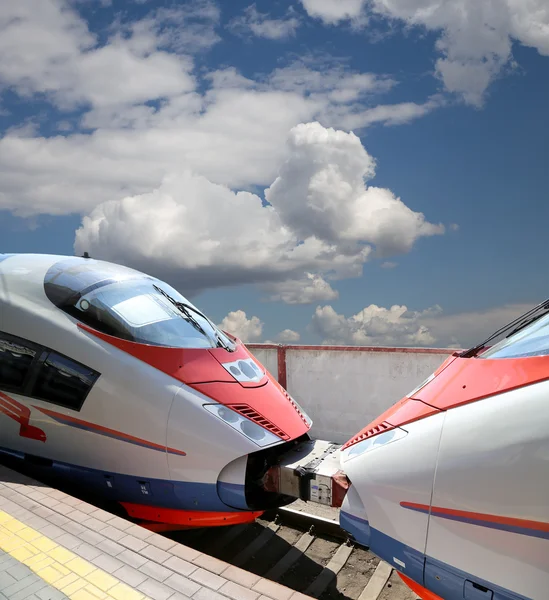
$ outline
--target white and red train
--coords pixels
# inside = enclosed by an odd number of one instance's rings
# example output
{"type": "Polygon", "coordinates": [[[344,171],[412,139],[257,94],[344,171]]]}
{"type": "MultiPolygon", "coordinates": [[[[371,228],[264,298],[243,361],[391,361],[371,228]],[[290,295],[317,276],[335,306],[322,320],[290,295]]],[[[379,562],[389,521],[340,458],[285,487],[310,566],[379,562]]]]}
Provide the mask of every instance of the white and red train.
{"type": "Polygon", "coordinates": [[[450,356],[430,378],[337,450],[340,459],[317,454],[331,445],[309,442],[310,418],[237,339],[221,331],[179,293],[165,283],[131,269],[87,258],[37,255],[0,255],[0,452],[36,462],[121,504],[129,515],[154,527],[153,523],[201,527],[251,522],[264,510],[292,502],[297,487],[304,499],[310,499],[315,476],[332,471],[332,498],[340,506],[340,525],[355,539],[393,566],[412,589],[425,600],[549,600],[549,302],[540,305],[475,348],[450,356]],[[294,477],[307,477],[307,485],[295,485],[294,477]],[[289,465],[289,477],[281,478],[283,464],[289,465]]]}
{"type": "Polygon", "coordinates": [[[426,381],[347,442],[341,450],[341,466],[351,484],[341,506],[340,523],[352,536],[394,567],[408,585],[426,600],[544,600],[549,598],[549,300],[497,332],[484,343],[467,351],[453,354],[426,381]]]}
{"type": "Polygon", "coordinates": [[[215,526],[253,521],[263,510],[289,502],[293,499],[263,490],[262,475],[296,441],[308,439],[309,417],[237,339],[222,332],[182,295],[163,282],[131,269],[89,258],[42,255],[0,255],[0,451],[47,466],[51,472],[63,476],[121,504],[130,516],[143,522],[193,526],[215,526]]]}

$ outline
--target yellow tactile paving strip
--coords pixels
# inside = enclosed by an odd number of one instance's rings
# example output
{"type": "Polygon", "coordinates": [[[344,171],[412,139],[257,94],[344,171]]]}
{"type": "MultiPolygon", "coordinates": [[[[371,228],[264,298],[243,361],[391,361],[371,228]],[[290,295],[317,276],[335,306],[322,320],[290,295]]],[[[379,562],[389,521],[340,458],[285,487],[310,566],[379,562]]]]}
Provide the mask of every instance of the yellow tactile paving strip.
{"type": "Polygon", "coordinates": [[[73,600],[148,600],[145,596],[85,560],[4,512],[0,510],[0,549],[7,553],[21,563],[25,565],[43,580],[73,600]]]}

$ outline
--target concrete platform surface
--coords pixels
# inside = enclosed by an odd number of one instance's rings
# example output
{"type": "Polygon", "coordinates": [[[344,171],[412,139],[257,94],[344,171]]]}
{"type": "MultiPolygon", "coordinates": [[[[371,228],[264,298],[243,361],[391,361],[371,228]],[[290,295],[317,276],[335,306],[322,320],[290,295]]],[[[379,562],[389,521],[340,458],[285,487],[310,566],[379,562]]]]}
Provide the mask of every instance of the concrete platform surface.
{"type": "Polygon", "coordinates": [[[0,465],[0,600],[134,600],[306,600],[310,597],[238,568],[178,543],[6,468],[0,465]]]}

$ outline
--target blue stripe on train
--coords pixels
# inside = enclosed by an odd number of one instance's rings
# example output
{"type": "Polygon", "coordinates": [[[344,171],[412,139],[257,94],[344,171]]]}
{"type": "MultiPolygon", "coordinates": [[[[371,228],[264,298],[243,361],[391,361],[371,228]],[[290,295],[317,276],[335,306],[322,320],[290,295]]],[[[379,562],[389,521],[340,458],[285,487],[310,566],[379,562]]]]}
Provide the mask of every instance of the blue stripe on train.
{"type": "Polygon", "coordinates": [[[399,571],[446,600],[464,600],[464,598],[494,600],[533,600],[527,597],[511,591],[428,556],[372,527],[368,521],[340,510],[340,524],[342,528],[353,536],[357,543],[367,546],[372,552],[399,571]],[[486,588],[486,593],[480,588],[486,588]]]}
{"type": "Polygon", "coordinates": [[[217,491],[222,501],[228,506],[240,509],[247,509],[248,505],[246,500],[245,489],[243,485],[218,481],[217,486],[217,491]]]}
{"type": "MultiPolygon", "coordinates": [[[[58,461],[53,461],[52,467],[45,467],[33,466],[37,471],[48,472],[85,487],[95,494],[111,501],[151,505],[160,507],[187,510],[221,512],[241,512],[236,506],[244,509],[248,506],[238,505],[228,505],[223,502],[218,492],[216,483],[203,483],[174,481],[135,476],[89,468],[58,461]]],[[[232,489],[232,497],[245,498],[244,491],[244,485],[230,484],[232,489]]],[[[24,458],[23,453],[0,447],[0,452],[18,458],[24,458]]]]}

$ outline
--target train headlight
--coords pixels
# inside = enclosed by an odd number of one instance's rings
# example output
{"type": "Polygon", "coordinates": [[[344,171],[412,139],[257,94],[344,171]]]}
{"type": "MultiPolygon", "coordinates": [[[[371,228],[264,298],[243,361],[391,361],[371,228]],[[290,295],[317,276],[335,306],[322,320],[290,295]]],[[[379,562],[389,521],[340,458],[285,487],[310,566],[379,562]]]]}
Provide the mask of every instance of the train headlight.
{"type": "Polygon", "coordinates": [[[262,447],[281,441],[279,437],[229,408],[219,404],[204,404],[204,408],[219,418],[253,442],[262,447]]]}

